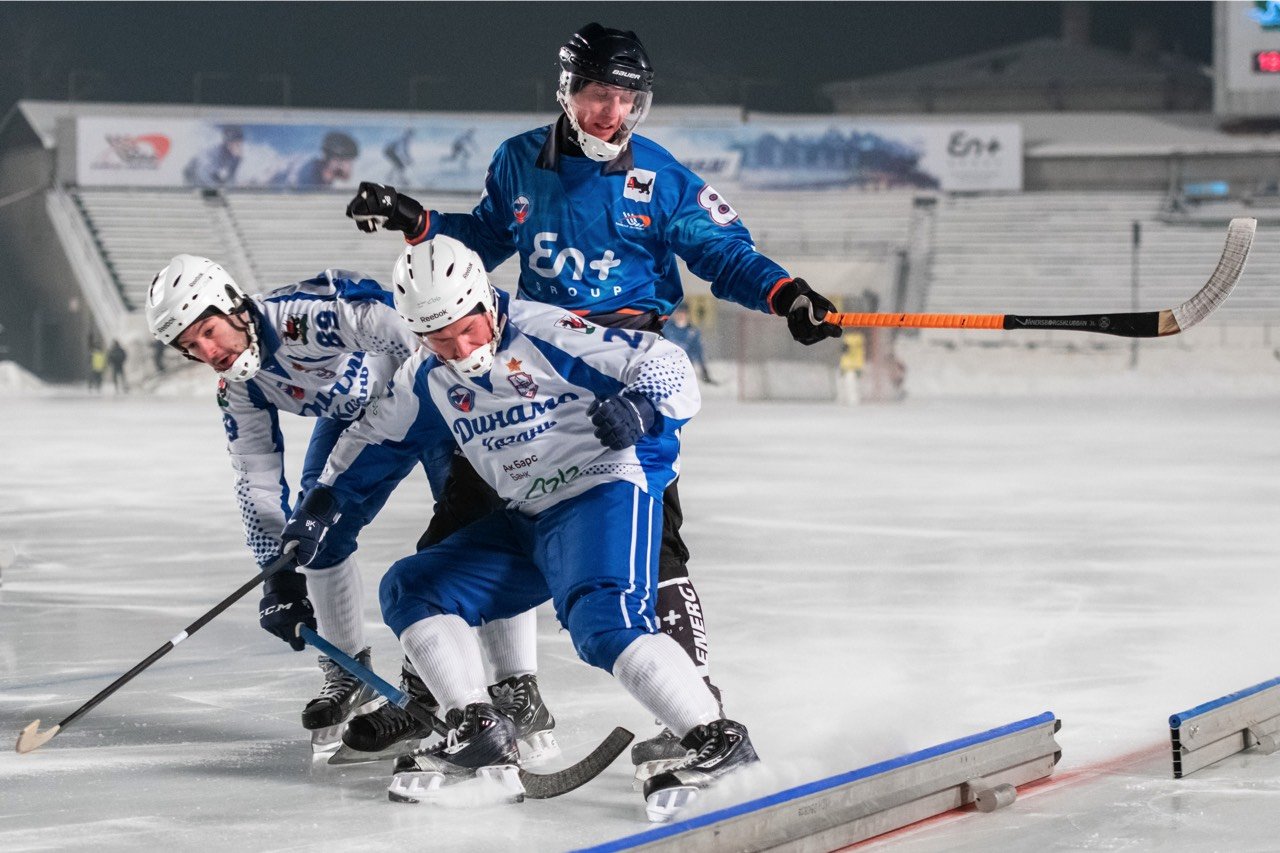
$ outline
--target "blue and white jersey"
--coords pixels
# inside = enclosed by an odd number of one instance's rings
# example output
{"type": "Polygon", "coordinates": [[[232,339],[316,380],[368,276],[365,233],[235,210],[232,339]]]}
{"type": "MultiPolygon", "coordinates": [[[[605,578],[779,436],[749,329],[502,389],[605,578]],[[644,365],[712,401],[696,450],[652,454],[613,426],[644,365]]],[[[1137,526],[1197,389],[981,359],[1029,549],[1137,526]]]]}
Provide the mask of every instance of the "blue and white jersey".
{"type": "Polygon", "coordinates": [[[722,196],[660,146],[645,137],[635,136],[619,158],[608,163],[558,153],[556,124],[513,137],[498,147],[491,164],[480,203],[469,215],[430,211],[423,240],[442,233],[459,239],[480,254],[490,271],[517,251],[520,259],[519,298],[562,306],[585,316],[632,308],[667,315],[684,295],[676,259],[681,257],[693,273],[711,283],[713,295],[769,314],[768,295],[790,275],[781,266],[755,250],[749,232],[722,196]]]}
{"type": "Polygon", "coordinates": [[[220,381],[218,395],[232,463],[236,473],[235,490],[250,547],[260,562],[278,553],[280,535],[289,513],[289,487],[284,475],[283,440],[278,423],[278,412],[349,421],[359,418],[371,400],[383,392],[397,369],[420,346],[417,338],[392,307],[392,296],[375,281],[348,271],[329,269],[308,280],[250,297],[261,349],[262,367],[252,379],[241,383],[220,381]]]}
{"type": "Polygon", "coordinates": [[[375,483],[404,477],[423,453],[456,443],[481,477],[513,508],[531,515],[606,481],[626,481],[658,497],[679,471],[679,428],[699,410],[700,396],[688,357],[676,346],[652,333],[600,327],[558,307],[512,300],[499,293],[499,316],[505,318],[494,366],[487,376],[467,379],[424,349],[404,363],[384,396],[370,405],[365,418],[342,434],[319,481],[332,487],[343,506],[375,483]],[[616,452],[601,445],[587,412],[593,401],[625,390],[639,391],[654,402],[659,414],[653,428],[632,447],[616,452]]]}

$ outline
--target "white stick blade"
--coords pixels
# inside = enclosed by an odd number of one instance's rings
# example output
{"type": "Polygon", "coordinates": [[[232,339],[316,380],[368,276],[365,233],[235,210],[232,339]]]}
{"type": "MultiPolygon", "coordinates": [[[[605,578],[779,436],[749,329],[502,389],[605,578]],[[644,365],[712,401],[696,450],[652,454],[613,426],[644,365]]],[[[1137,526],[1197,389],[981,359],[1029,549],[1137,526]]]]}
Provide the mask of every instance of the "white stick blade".
{"type": "Polygon", "coordinates": [[[45,732],[37,731],[41,720],[37,719],[22,730],[17,739],[16,750],[19,754],[28,753],[38,748],[51,739],[59,732],[61,726],[55,725],[45,732]]]}
{"type": "Polygon", "coordinates": [[[1219,262],[1208,282],[1200,291],[1177,308],[1171,310],[1178,327],[1178,331],[1183,331],[1200,322],[1224,302],[1234,287],[1243,271],[1255,235],[1257,220],[1252,218],[1236,218],[1230,221],[1226,243],[1219,262]]]}

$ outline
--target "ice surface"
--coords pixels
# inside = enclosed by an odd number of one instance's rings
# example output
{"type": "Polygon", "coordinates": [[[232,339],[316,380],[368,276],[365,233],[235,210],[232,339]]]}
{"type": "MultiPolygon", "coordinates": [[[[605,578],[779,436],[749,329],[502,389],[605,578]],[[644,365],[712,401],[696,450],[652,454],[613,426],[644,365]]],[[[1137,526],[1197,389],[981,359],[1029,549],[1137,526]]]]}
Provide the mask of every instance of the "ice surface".
{"type": "MultiPolygon", "coordinates": [[[[1280,846],[1280,756],[1236,756],[1182,781],[1169,778],[1167,715],[1280,674],[1276,604],[1280,597],[1276,398],[1164,396],[1146,400],[1103,393],[1032,399],[955,398],[856,408],[811,404],[744,404],[713,398],[687,430],[682,491],[693,574],[706,602],[714,673],[732,716],[748,723],[768,774],[707,796],[700,808],[723,806],[759,790],[805,782],[1050,710],[1064,720],[1058,774],[999,813],[946,816],[868,845],[909,851],[1102,849],[1273,850],[1280,846]]],[[[384,796],[390,765],[313,766],[297,714],[320,681],[312,653],[296,654],[258,628],[253,593],[33,755],[0,750],[0,849],[565,850],[647,829],[625,760],[587,787],[560,799],[472,811],[391,804],[384,796]]],[[[54,724],[250,577],[215,404],[208,398],[57,395],[6,396],[0,409],[0,540],[17,558],[0,576],[0,732],[11,738],[35,718],[54,724]]],[[[580,664],[548,611],[540,614],[541,682],[567,756],[577,756],[619,723],[646,737],[654,725],[608,675],[580,664]]],[[[380,625],[374,591],[380,574],[426,527],[430,499],[418,471],[365,533],[360,553],[375,668],[394,680],[399,655],[394,637],[380,625]]],[[[294,473],[311,423],[282,418],[294,473]]]]}

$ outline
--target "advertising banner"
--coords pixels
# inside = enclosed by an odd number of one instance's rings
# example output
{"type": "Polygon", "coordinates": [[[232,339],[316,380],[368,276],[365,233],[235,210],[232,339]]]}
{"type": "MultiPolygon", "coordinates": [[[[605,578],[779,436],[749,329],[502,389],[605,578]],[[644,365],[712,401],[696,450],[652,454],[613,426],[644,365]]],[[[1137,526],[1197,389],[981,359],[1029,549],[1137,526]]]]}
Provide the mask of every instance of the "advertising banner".
{"type": "MultiPolygon", "coordinates": [[[[492,152],[505,139],[536,126],[537,118],[426,118],[402,123],[334,125],[213,122],[199,119],[82,117],[77,120],[77,181],[82,186],[235,187],[306,190],[353,187],[361,180],[374,180],[406,189],[480,192],[492,152]]],[[[825,121],[768,119],[731,127],[645,126],[641,131],[720,189],[875,189],[905,187],[951,191],[1019,190],[1022,182],[1022,134],[1018,124],[935,124],[867,125],[848,120],[825,121]]]]}

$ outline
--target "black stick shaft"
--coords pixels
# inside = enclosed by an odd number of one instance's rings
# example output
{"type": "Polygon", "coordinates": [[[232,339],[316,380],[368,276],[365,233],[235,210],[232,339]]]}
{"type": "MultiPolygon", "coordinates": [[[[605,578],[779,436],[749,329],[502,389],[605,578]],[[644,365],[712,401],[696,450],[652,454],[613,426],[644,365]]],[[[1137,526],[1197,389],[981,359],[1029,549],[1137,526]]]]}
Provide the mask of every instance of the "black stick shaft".
{"type": "Polygon", "coordinates": [[[174,648],[178,644],[194,633],[245,595],[271,574],[292,564],[295,560],[291,552],[283,555],[264,568],[253,578],[191,624],[182,632],[156,650],[81,706],[59,723],[59,730],[63,730],[69,725],[95,707],[174,648]]]}

